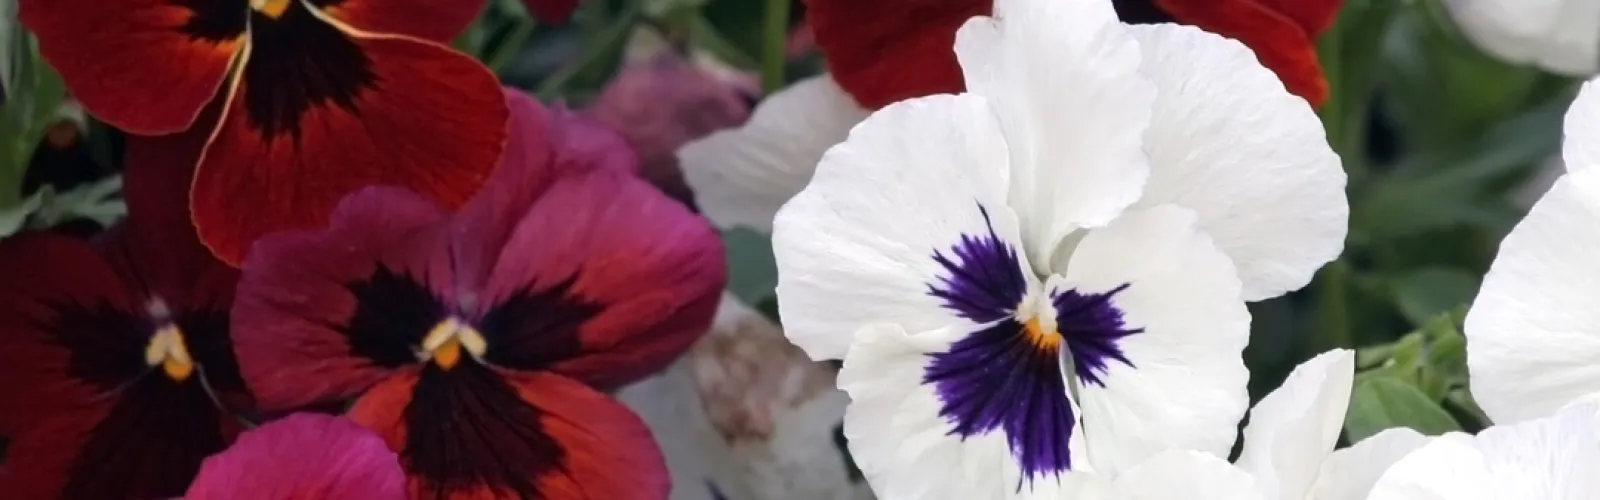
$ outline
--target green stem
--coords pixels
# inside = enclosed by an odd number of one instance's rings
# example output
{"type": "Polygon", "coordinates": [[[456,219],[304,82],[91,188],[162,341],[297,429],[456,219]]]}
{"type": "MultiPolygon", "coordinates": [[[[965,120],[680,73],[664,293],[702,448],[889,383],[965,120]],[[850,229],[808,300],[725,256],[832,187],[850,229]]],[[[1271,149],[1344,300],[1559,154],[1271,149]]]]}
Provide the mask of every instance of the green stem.
{"type": "Polygon", "coordinates": [[[485,59],[487,66],[498,75],[520,54],[522,48],[535,29],[536,23],[533,19],[526,17],[516,18],[515,24],[505,37],[485,59]]]}
{"type": "Polygon", "coordinates": [[[1333,348],[1346,348],[1354,346],[1354,341],[1348,300],[1351,289],[1350,276],[1351,270],[1343,261],[1335,261],[1324,268],[1316,281],[1319,304],[1317,317],[1320,334],[1312,347],[1318,352],[1333,348]]]}
{"type": "Polygon", "coordinates": [[[539,97],[547,100],[557,97],[569,81],[599,61],[604,60],[605,56],[621,48],[631,34],[641,15],[641,2],[627,2],[612,24],[605,28],[588,46],[580,56],[550,75],[535,92],[539,97]]]}
{"type": "Polygon", "coordinates": [[[767,0],[764,21],[764,31],[761,60],[761,75],[763,90],[769,94],[782,88],[785,83],[785,66],[787,62],[786,48],[789,32],[790,0],[767,0]]]}

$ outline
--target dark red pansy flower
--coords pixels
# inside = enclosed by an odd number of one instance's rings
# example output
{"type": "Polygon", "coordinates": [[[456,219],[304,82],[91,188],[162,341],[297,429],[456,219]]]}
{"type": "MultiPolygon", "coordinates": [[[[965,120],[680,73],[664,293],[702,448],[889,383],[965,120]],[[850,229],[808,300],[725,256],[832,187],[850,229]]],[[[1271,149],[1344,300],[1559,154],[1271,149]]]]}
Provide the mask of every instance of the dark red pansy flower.
{"type": "Polygon", "coordinates": [[[629,409],[602,392],[658,371],[688,348],[710,324],[726,274],[720,241],[708,225],[637,177],[637,161],[619,136],[563,111],[546,111],[529,97],[511,92],[512,133],[503,162],[481,194],[452,217],[424,198],[400,189],[375,187],[353,194],[338,205],[326,230],[289,232],[262,238],[245,261],[234,320],[243,373],[262,406],[271,410],[357,397],[347,416],[377,431],[398,452],[415,498],[666,498],[666,468],[646,426],[629,409]]]}
{"type": "Polygon", "coordinates": [[[570,18],[582,0],[523,0],[524,6],[539,20],[554,23],[565,23],[570,18]]]}
{"type": "MultiPolygon", "coordinates": [[[[962,75],[953,51],[955,31],[970,18],[990,14],[994,0],[807,0],[809,20],[816,42],[825,54],[832,77],[864,107],[875,109],[907,98],[964,91],[962,75]]],[[[1314,41],[1329,26],[1344,0],[1113,0],[1120,17],[1128,23],[1180,22],[1240,40],[1254,50],[1265,66],[1276,72],[1291,92],[1301,96],[1316,107],[1326,100],[1328,89],[1316,57],[1314,41]]]]}
{"type": "Polygon", "coordinates": [[[404,500],[408,498],[405,476],[399,464],[399,458],[378,435],[347,418],[316,414],[295,414],[243,433],[226,451],[206,459],[182,500],[312,500],[335,499],[404,500]]]}
{"type": "Polygon", "coordinates": [[[146,162],[173,160],[160,155],[129,152],[125,190],[131,217],[93,242],[55,234],[25,234],[0,241],[0,432],[13,438],[0,474],[0,496],[16,499],[91,498],[169,498],[182,493],[206,457],[223,449],[243,429],[237,414],[248,414],[253,404],[241,378],[228,334],[229,318],[237,271],[214,259],[197,241],[183,211],[185,168],[154,168],[146,162]]]}
{"type": "Polygon", "coordinates": [[[480,10],[483,0],[122,0],[111,6],[101,0],[20,0],[20,20],[40,38],[41,50],[85,108],[101,120],[135,134],[158,135],[187,131],[207,138],[192,185],[191,211],[203,241],[225,261],[236,264],[255,237],[277,229],[319,226],[343,195],[370,184],[398,184],[450,207],[460,206],[480,188],[494,166],[505,139],[506,110],[495,76],[479,63],[440,44],[465,28],[480,10]],[[220,100],[223,111],[217,119],[199,120],[203,107],[220,100]]]}

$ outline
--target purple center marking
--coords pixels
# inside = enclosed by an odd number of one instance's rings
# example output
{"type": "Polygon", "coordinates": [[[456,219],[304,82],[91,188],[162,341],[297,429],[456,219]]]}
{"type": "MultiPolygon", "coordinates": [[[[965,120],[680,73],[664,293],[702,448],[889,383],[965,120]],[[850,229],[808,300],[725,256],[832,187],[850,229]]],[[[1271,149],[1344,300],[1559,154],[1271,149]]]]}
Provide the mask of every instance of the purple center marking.
{"type": "Polygon", "coordinates": [[[1117,344],[1121,338],[1143,331],[1125,328],[1122,313],[1111,303],[1115,295],[1129,288],[1126,284],[1104,293],[1081,293],[1071,289],[1051,295],[1064,343],[1035,343],[1013,314],[1026,295],[1028,280],[1015,248],[996,235],[985,207],[978,207],[989,227],[987,235],[964,235],[947,253],[936,251],[933,257],[947,272],[927,288],[930,294],[943,300],[945,308],[966,319],[986,325],[953,344],[947,352],[931,354],[922,382],[933,385],[942,404],[940,415],[953,425],[950,434],[966,438],[1002,428],[1011,451],[1022,467],[1024,483],[1071,469],[1068,443],[1078,421],[1069,401],[1059,360],[1061,346],[1066,345],[1076,367],[1075,374],[1087,383],[1101,386],[1110,359],[1132,366],[1117,344]]]}

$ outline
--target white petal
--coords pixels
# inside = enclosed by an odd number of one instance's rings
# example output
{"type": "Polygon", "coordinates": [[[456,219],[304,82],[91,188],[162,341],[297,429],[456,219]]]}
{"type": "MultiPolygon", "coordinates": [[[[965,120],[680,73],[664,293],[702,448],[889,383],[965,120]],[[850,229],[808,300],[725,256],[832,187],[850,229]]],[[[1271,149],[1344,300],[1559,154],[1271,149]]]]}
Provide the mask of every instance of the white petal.
{"type": "Polygon", "coordinates": [[[748,498],[752,493],[729,446],[713,427],[702,405],[685,361],[680,361],[661,374],[624,387],[616,396],[645,421],[662,452],[673,483],[672,500],[710,500],[714,498],[707,483],[715,484],[719,490],[733,498],[748,498]]]}
{"type": "Polygon", "coordinates": [[[1600,68],[1600,3],[1589,0],[1447,0],[1445,4],[1463,33],[1484,51],[1513,63],[1532,64],[1547,70],[1572,75],[1592,75],[1600,68]]]}
{"type": "Polygon", "coordinates": [[[987,235],[990,221],[1000,240],[1017,242],[1016,218],[1004,204],[1007,149],[987,103],[976,95],[941,95],[903,101],[881,109],[854,129],[847,140],[826,153],[811,184],[779,211],[775,224],[773,246],[779,272],[777,292],[786,335],[815,359],[843,357],[855,331],[870,323],[894,322],[913,332],[931,331],[954,324],[971,325],[953,314],[929,290],[943,272],[933,257],[936,252],[947,252],[964,237],[987,235]]]}
{"type": "Polygon", "coordinates": [[[1564,151],[1563,156],[1568,170],[1575,170],[1600,166],[1600,78],[1585,83],[1566,115],[1564,127],[1564,151]]]}
{"type": "Polygon", "coordinates": [[[1109,500],[1247,500],[1276,497],[1263,497],[1257,484],[1249,474],[1215,455],[1188,450],[1173,450],[1160,453],[1118,475],[1112,486],[1114,494],[1105,498],[1109,500]]]}
{"type": "Polygon", "coordinates": [[[939,415],[942,405],[934,389],[922,382],[928,355],[947,351],[964,333],[947,330],[910,335],[897,326],[883,324],[868,327],[859,332],[839,376],[840,387],[848,393],[852,401],[846,412],[844,429],[851,453],[880,499],[954,500],[1016,498],[1059,499],[1060,485],[1053,481],[1036,481],[1019,493],[1021,471],[1009,449],[1004,432],[998,430],[970,437],[953,436],[951,423],[939,415]]]}
{"type": "Polygon", "coordinates": [[[1121,313],[1125,325],[1145,331],[1121,338],[1118,345],[1133,367],[1112,360],[1103,376],[1104,388],[1090,384],[1080,387],[1083,426],[1093,467],[1101,471],[1117,471],[1167,448],[1191,449],[1226,456],[1236,438],[1238,424],[1248,405],[1246,385],[1249,376],[1240,356],[1248,338],[1250,317],[1240,296],[1240,284],[1231,263],[1197,227],[1194,213],[1178,207],[1164,206],[1128,213],[1103,228],[1090,231],[1072,255],[1063,280],[1052,280],[1053,285],[1090,293],[1102,293],[1124,285],[1129,287],[1112,297],[1112,304],[1121,313]]]}
{"type": "Polygon", "coordinates": [[[744,227],[770,233],[774,215],[780,206],[806,186],[825,150],[844,140],[849,130],[868,115],[825,73],[797,83],[770,96],[758,105],[748,123],[738,129],[721,131],[682,146],[677,153],[686,182],[693,190],[697,204],[706,217],[720,228],[744,227]]]}
{"type": "Polygon", "coordinates": [[[1396,462],[1377,482],[1372,491],[1371,500],[1590,500],[1600,497],[1600,456],[1600,434],[1596,427],[1596,405],[1590,404],[1568,408],[1552,417],[1486,429],[1474,437],[1453,435],[1434,440],[1396,462]]]}
{"type": "Polygon", "coordinates": [[[1248,301],[1270,298],[1305,286],[1319,267],[1335,258],[1343,248],[1349,211],[1345,193],[1346,178],[1340,159],[1329,146],[1320,120],[1304,99],[1289,93],[1275,74],[1261,65],[1249,48],[1237,41],[1181,24],[1138,25],[1130,28],[1144,53],[1143,73],[1155,82],[1158,92],[1145,145],[1151,161],[1151,177],[1138,207],[1172,203],[1196,211],[1202,227],[1237,265],[1248,301]]]}
{"type": "Polygon", "coordinates": [[[1251,473],[1272,498],[1303,498],[1311,488],[1324,462],[1337,444],[1350,398],[1354,369],[1353,351],[1338,349],[1322,354],[1297,366],[1280,387],[1266,396],[1251,410],[1250,420],[1243,433],[1244,447],[1237,461],[1239,467],[1251,473]]]}
{"type": "Polygon", "coordinates": [[[1376,482],[1393,464],[1411,452],[1430,442],[1431,438],[1410,429],[1401,427],[1384,430],[1345,449],[1335,451],[1324,463],[1308,498],[1316,500],[1366,500],[1376,482]]]}
{"type": "Polygon", "coordinates": [[[1465,321],[1470,382],[1474,397],[1492,420],[1504,424],[1548,415],[1579,396],[1600,390],[1600,289],[1600,211],[1600,168],[1573,171],[1558,181],[1504,240],[1465,321]]]}
{"type": "Polygon", "coordinates": [[[854,491],[841,454],[834,441],[834,429],[840,424],[848,397],[837,389],[833,368],[810,360],[803,352],[788,342],[775,324],[725,292],[712,329],[691,349],[682,362],[690,367],[697,396],[693,403],[705,413],[724,447],[731,446],[741,478],[751,493],[732,498],[801,498],[844,499],[854,491]]]}
{"type": "Polygon", "coordinates": [[[1104,225],[1137,199],[1150,171],[1142,145],[1155,92],[1150,82],[1139,74],[1140,49],[1117,18],[1111,3],[1100,0],[1002,0],[995,4],[996,20],[971,20],[958,34],[956,50],[971,92],[983,95],[993,101],[1012,151],[1011,201],[1023,218],[1026,249],[1042,272],[1062,238],[1077,228],[1104,225]]]}

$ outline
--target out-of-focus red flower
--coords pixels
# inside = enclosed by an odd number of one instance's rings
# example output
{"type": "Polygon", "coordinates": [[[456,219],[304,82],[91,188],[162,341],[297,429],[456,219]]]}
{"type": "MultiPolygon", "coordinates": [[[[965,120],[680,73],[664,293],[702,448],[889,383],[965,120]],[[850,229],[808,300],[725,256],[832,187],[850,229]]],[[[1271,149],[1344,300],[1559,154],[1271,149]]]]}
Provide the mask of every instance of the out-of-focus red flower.
{"type": "MultiPolygon", "coordinates": [[[[955,32],[968,18],[990,14],[994,0],[806,0],[814,37],[828,59],[828,66],[834,77],[862,106],[874,109],[907,98],[965,90],[953,50],[955,32]]],[[[1316,57],[1314,41],[1331,23],[1344,0],[1113,0],[1120,17],[1128,23],[1180,22],[1237,39],[1254,49],[1263,64],[1277,73],[1289,90],[1316,106],[1326,100],[1328,89],[1316,57]]]]}
{"type": "Polygon", "coordinates": [[[424,198],[396,188],[369,188],[344,199],[326,230],[282,233],[262,239],[244,264],[235,319],[242,371],[264,409],[290,408],[360,396],[347,416],[377,432],[399,454],[415,498],[666,498],[668,486],[663,461],[642,421],[604,391],[658,371],[689,347],[711,322],[726,275],[720,241],[707,223],[636,177],[637,165],[620,136],[561,112],[548,112],[527,96],[511,93],[512,133],[503,162],[483,191],[454,216],[424,198]]]}
{"type": "Polygon", "coordinates": [[[679,146],[717,131],[737,126],[748,119],[751,108],[744,92],[718,77],[690,65],[674,55],[667,54],[646,63],[625,68],[601,93],[587,112],[602,122],[620,131],[640,157],[645,177],[673,198],[686,203],[692,202],[692,195],[684,181],[676,154],[679,146]]]}
{"type": "Polygon", "coordinates": [[[186,219],[183,186],[194,156],[170,157],[140,145],[130,144],[125,190],[130,218],[92,242],[56,234],[25,234],[0,241],[0,432],[13,438],[0,474],[2,496],[23,500],[63,498],[169,498],[182,493],[205,457],[223,449],[243,429],[237,414],[248,414],[254,405],[239,372],[227,330],[237,271],[214,259],[198,241],[186,219]],[[150,168],[149,162],[178,162],[179,168],[150,168]]]}
{"type": "Polygon", "coordinates": [[[372,184],[401,185],[444,205],[458,207],[478,190],[493,168],[505,140],[506,109],[495,76],[475,60],[441,45],[463,30],[481,9],[484,0],[125,0],[111,7],[101,0],[20,0],[21,22],[39,37],[41,51],[87,111],[103,121],[134,134],[157,135],[185,132],[205,138],[192,184],[192,216],[203,242],[225,261],[237,264],[255,238],[273,230],[320,225],[343,195],[372,184]]]}
{"type": "Polygon", "coordinates": [[[406,478],[396,453],[390,450],[382,438],[349,419],[319,414],[295,414],[243,433],[226,451],[206,459],[182,500],[232,500],[341,499],[407,500],[406,478]]]}

